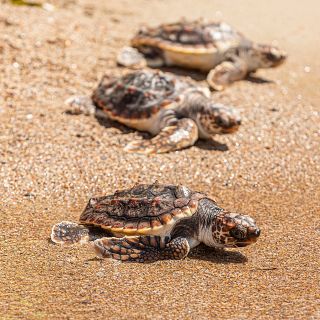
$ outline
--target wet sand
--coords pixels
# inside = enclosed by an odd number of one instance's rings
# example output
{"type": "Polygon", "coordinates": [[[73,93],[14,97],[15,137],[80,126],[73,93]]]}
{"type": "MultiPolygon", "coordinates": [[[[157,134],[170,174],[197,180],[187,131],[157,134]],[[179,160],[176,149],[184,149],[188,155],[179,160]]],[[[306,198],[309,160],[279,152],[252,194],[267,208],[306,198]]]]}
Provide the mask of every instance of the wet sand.
{"type": "Polygon", "coordinates": [[[12,7],[2,1],[0,5],[0,201],[0,319],[220,319],[320,319],[319,267],[320,214],[320,154],[319,147],[320,59],[319,4],[317,0],[260,2],[249,0],[237,1],[181,1],[95,1],[53,1],[57,9],[53,12],[27,7],[12,7]],[[165,21],[173,21],[182,16],[193,18],[203,16],[227,21],[251,38],[261,42],[275,42],[289,53],[289,61],[278,69],[258,71],[257,76],[272,82],[241,81],[221,93],[214,93],[214,100],[239,107],[244,123],[238,133],[217,137],[216,143],[201,142],[191,148],[178,152],[150,157],[124,153],[122,149],[126,143],[140,137],[137,132],[107,121],[100,123],[95,118],[66,115],[64,100],[74,94],[89,94],[103,74],[121,74],[124,70],[116,66],[113,58],[141,23],[156,24],[165,21]],[[157,179],[162,183],[180,183],[213,196],[223,208],[247,213],[255,217],[262,230],[258,243],[244,249],[221,251],[200,246],[184,261],[165,261],[152,264],[123,264],[108,260],[98,261],[88,246],[61,247],[51,244],[48,239],[52,224],[62,220],[77,220],[89,197],[111,193],[116,189],[126,188],[138,182],[152,182],[157,179]]]}

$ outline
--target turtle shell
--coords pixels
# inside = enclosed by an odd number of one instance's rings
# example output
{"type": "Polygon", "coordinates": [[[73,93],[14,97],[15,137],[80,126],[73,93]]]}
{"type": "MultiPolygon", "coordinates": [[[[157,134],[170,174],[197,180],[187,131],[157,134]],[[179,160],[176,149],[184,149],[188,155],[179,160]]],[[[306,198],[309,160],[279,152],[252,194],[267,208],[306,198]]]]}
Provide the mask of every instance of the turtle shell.
{"type": "Polygon", "coordinates": [[[178,220],[192,216],[197,211],[198,203],[205,195],[192,191],[186,187],[182,186],[153,184],[141,184],[129,189],[120,191],[116,191],[113,195],[104,196],[90,199],[84,211],[80,217],[80,223],[98,226],[111,232],[130,235],[148,234],[161,235],[167,234],[178,220]]]}
{"type": "Polygon", "coordinates": [[[182,81],[170,74],[152,70],[141,70],[124,75],[117,79],[111,79],[105,75],[98,87],[93,93],[92,98],[94,104],[108,114],[113,120],[130,119],[141,119],[150,117],[161,109],[167,107],[180,100],[180,95],[186,88],[192,85],[182,81]]]}
{"type": "Polygon", "coordinates": [[[154,28],[142,28],[132,40],[132,46],[137,47],[146,46],[157,47],[164,50],[168,50],[192,53],[197,53],[214,52],[218,50],[225,50],[234,47],[251,43],[240,33],[224,22],[207,22],[202,20],[190,21],[183,20],[178,22],[169,24],[163,24],[154,28]]]}

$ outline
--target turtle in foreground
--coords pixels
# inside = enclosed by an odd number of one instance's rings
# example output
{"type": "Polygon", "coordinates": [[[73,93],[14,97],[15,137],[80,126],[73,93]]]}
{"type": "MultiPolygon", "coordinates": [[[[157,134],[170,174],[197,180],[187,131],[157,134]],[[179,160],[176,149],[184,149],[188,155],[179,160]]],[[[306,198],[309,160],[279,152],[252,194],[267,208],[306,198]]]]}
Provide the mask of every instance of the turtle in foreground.
{"type": "Polygon", "coordinates": [[[97,255],[102,258],[111,258],[123,261],[149,262],[166,259],[182,259],[186,257],[191,249],[201,243],[211,247],[225,248],[230,247],[244,247],[257,241],[260,231],[253,219],[247,215],[226,211],[219,207],[214,200],[202,193],[195,192],[184,186],[154,184],[139,184],[130,189],[118,191],[111,195],[90,199],[80,218],[80,224],[64,221],[54,225],[52,229],[51,238],[54,243],[67,244],[92,242],[97,255]]]}
{"type": "Polygon", "coordinates": [[[207,80],[210,86],[216,90],[222,90],[228,85],[235,81],[243,79],[249,74],[254,72],[260,68],[269,68],[278,66],[284,62],[286,58],[286,53],[274,46],[254,43],[227,24],[223,22],[207,22],[203,20],[189,21],[183,20],[176,23],[165,24],[152,28],[142,27],[135,36],[131,39],[131,47],[125,47],[119,54],[116,61],[122,66],[137,68],[146,65],[151,67],[176,66],[191,69],[195,69],[208,73],[207,80]]]}
{"type": "Polygon", "coordinates": [[[90,98],[86,97],[72,97],[66,101],[71,108],[68,112],[76,114],[82,113],[89,114],[96,114],[96,116],[105,116],[112,120],[118,121],[126,126],[151,133],[154,137],[149,140],[134,141],[126,146],[125,151],[149,154],[154,153],[163,153],[181,149],[193,145],[199,138],[208,139],[217,134],[230,133],[237,130],[241,122],[239,114],[235,109],[213,102],[210,98],[210,93],[208,89],[197,85],[190,79],[181,78],[168,73],[152,70],[139,70],[117,78],[104,77],[90,98]]]}

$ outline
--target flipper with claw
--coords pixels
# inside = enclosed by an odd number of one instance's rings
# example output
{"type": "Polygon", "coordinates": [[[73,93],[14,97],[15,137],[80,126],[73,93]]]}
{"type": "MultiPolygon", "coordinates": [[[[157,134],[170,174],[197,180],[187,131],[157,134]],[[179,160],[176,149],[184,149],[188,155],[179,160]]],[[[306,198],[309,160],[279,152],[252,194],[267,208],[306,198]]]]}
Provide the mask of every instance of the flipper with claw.
{"type": "Polygon", "coordinates": [[[180,237],[171,240],[168,238],[162,238],[158,236],[132,236],[134,237],[112,238],[101,238],[94,241],[94,248],[100,258],[112,258],[117,260],[139,262],[152,262],[160,260],[171,259],[179,260],[185,258],[188,254],[190,250],[189,244],[186,238],[180,237]]]}
{"type": "Polygon", "coordinates": [[[164,153],[168,152],[182,149],[193,145],[198,138],[198,129],[196,123],[192,119],[186,118],[182,118],[184,119],[177,120],[174,124],[164,127],[157,136],[149,140],[134,141],[130,143],[125,147],[125,151],[137,153],[147,154],[164,153]]]}
{"type": "Polygon", "coordinates": [[[220,91],[230,84],[238,80],[244,79],[248,72],[246,63],[238,59],[234,61],[227,61],[223,62],[210,71],[207,77],[207,81],[211,87],[215,90],[220,91]]]}

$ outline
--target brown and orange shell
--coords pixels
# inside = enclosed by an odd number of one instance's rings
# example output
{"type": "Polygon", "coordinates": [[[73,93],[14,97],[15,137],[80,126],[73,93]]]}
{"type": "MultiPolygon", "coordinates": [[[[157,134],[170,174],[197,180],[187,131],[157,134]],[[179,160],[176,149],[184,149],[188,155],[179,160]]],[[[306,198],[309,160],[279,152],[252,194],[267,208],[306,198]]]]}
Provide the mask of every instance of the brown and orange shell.
{"type": "Polygon", "coordinates": [[[161,235],[169,231],[178,220],[192,216],[197,211],[198,203],[205,195],[191,191],[187,188],[183,186],[152,184],[141,184],[129,189],[116,192],[112,195],[101,197],[91,198],[80,218],[80,222],[84,224],[98,226],[109,231],[126,235],[135,235],[148,234],[161,235]]]}
{"type": "Polygon", "coordinates": [[[104,77],[98,86],[98,88],[93,92],[92,99],[95,105],[106,113],[110,118],[115,120],[124,119],[137,119],[137,120],[149,118],[164,108],[166,108],[175,103],[179,102],[181,95],[185,89],[191,86],[187,81],[183,82],[173,75],[156,70],[141,70],[129,73],[117,79],[104,77]]]}
{"type": "Polygon", "coordinates": [[[235,30],[227,24],[223,22],[208,22],[200,19],[200,20],[191,21],[183,20],[174,23],[164,24],[154,27],[142,27],[137,34],[132,38],[131,43],[132,47],[148,46],[163,49],[161,50],[177,51],[188,54],[216,52],[220,47],[219,43],[225,43],[225,46],[231,45],[236,46],[240,44],[245,38],[243,35],[235,30]]]}

